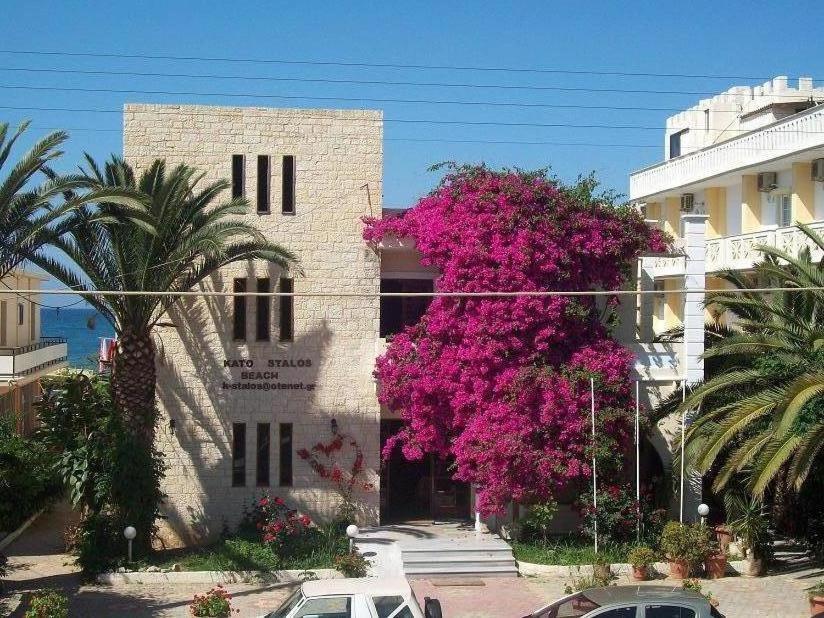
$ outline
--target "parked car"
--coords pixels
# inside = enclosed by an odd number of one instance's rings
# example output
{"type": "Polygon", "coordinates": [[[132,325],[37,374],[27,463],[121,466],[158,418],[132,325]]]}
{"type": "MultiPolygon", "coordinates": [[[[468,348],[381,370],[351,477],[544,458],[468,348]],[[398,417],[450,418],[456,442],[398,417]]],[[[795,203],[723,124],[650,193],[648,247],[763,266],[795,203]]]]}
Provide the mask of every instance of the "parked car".
{"type": "Polygon", "coordinates": [[[613,587],[594,588],[568,595],[549,605],[537,610],[524,618],[723,618],[722,614],[710,604],[707,598],[694,591],[662,586],[611,586],[613,587]]]}
{"type": "Polygon", "coordinates": [[[266,614],[264,618],[442,618],[440,603],[435,599],[426,598],[422,610],[407,580],[400,578],[364,578],[317,580],[304,582],[276,611],[266,614]]]}

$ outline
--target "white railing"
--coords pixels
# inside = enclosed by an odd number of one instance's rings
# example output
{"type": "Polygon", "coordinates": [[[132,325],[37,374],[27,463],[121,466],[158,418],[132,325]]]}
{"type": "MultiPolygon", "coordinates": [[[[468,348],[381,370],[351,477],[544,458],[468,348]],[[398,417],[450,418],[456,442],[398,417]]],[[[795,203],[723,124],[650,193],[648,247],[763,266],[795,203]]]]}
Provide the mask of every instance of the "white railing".
{"type": "Polygon", "coordinates": [[[742,168],[758,165],[794,153],[824,146],[824,106],[820,105],[787,119],[727,141],[646,168],[630,175],[630,200],[639,200],[701,181],[742,168]]]}
{"type": "Polygon", "coordinates": [[[30,346],[15,348],[0,348],[0,379],[14,379],[51,367],[57,368],[64,365],[67,355],[67,345],[64,339],[46,339],[30,346]]]}
{"type": "Polygon", "coordinates": [[[681,379],[679,360],[682,343],[636,343],[629,346],[636,358],[634,369],[636,379],[662,381],[676,380],[681,379]]]}
{"type": "Polygon", "coordinates": [[[685,274],[686,264],[685,256],[681,255],[656,255],[652,256],[646,256],[641,258],[642,269],[652,278],[661,277],[666,277],[681,276],[685,274]]]}
{"type": "MultiPolygon", "coordinates": [[[[757,248],[761,245],[773,246],[793,255],[797,254],[805,245],[812,250],[813,259],[819,260],[823,257],[820,249],[796,226],[790,226],[707,240],[706,251],[706,263],[708,273],[726,269],[743,270],[752,268],[762,257],[757,248]]],[[[824,222],[817,222],[809,226],[820,234],[824,235],[824,222]]]]}

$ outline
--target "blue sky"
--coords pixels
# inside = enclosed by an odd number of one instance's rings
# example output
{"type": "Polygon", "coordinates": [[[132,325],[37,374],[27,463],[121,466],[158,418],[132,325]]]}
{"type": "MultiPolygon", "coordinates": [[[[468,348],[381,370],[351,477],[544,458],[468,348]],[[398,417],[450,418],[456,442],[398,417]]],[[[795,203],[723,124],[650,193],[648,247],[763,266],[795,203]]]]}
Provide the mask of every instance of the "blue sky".
{"type": "MultiPolygon", "coordinates": [[[[779,3],[565,3],[551,2],[486,4],[453,2],[387,3],[172,2],[100,3],[66,1],[58,3],[8,2],[0,28],[0,49],[443,65],[493,66],[741,76],[810,75],[824,79],[824,56],[819,31],[812,25],[824,23],[824,9],[812,3],[790,10],[779,3]]],[[[613,93],[279,82],[158,77],[102,76],[11,71],[7,69],[66,69],[344,79],[713,92],[753,80],[641,77],[345,67],[36,56],[0,53],[0,105],[10,107],[61,107],[117,110],[126,102],[192,102],[307,107],[381,107],[387,118],[509,123],[616,124],[653,127],[649,130],[524,127],[485,125],[464,126],[386,123],[384,204],[404,207],[438,180],[425,168],[444,159],[531,168],[550,166],[564,179],[594,170],[607,187],[626,192],[628,171],[661,159],[662,127],[668,111],[562,109],[451,105],[291,100],[40,90],[47,87],[182,91],[275,95],[294,97],[400,98],[564,105],[599,105],[682,109],[697,101],[701,95],[613,93]],[[405,139],[573,142],[601,145],[581,146],[414,142],[405,139]],[[7,86],[36,87],[32,91],[7,86]]],[[[121,150],[120,114],[0,109],[0,116],[13,122],[29,117],[37,127],[67,127],[73,135],[63,167],[75,164],[84,150],[100,158],[121,150]]]]}

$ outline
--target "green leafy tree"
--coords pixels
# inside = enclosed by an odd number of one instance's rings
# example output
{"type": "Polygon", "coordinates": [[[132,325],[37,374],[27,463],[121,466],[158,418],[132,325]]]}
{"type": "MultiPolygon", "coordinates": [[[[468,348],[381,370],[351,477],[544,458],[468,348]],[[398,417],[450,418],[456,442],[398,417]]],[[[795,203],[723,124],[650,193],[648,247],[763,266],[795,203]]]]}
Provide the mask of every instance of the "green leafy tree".
{"type": "Polygon", "coordinates": [[[810,246],[824,251],[824,239],[805,226],[800,226],[809,242],[796,256],[772,246],[759,247],[764,259],[755,266],[753,275],[743,275],[734,271],[722,272],[720,277],[735,288],[708,296],[706,303],[734,315],[729,331],[715,341],[705,352],[705,358],[717,368],[704,383],[695,386],[678,410],[700,410],[687,433],[688,459],[699,472],[718,470],[713,484],[716,491],[723,489],[734,479],[746,476],[751,493],[758,498],[777,480],[796,490],[800,488],[814,466],[819,465],[824,438],[824,290],[824,271],[824,263],[813,261],[810,246]],[[758,288],[799,288],[789,291],[758,292],[758,288]]]}

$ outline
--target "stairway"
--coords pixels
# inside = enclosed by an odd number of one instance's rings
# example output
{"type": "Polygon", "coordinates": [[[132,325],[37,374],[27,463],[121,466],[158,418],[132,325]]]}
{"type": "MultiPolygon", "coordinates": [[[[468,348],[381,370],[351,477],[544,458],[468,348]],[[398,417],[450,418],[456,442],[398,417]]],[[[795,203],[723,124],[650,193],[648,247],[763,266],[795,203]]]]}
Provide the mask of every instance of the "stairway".
{"type": "Polygon", "coordinates": [[[409,577],[518,577],[518,568],[509,545],[500,539],[487,537],[478,540],[462,538],[441,538],[421,540],[404,540],[399,543],[404,574],[409,577]]]}

